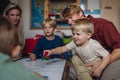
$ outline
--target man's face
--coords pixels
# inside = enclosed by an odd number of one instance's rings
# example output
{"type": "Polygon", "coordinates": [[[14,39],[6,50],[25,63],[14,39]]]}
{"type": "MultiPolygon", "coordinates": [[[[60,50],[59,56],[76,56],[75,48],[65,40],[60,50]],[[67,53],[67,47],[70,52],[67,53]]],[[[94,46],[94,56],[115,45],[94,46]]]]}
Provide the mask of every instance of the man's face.
{"type": "Polygon", "coordinates": [[[66,19],[68,23],[69,24],[73,24],[73,23],[75,20],[83,18],[83,13],[81,11],[80,13],[76,14],[78,13],[72,15],[71,17],[67,17],[66,19]]]}

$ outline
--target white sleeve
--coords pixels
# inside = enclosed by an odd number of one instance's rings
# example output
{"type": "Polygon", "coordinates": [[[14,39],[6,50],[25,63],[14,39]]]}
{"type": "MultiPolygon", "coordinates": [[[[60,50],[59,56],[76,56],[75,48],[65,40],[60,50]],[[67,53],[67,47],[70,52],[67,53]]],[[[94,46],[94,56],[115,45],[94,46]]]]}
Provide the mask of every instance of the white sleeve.
{"type": "Polygon", "coordinates": [[[71,42],[65,45],[69,50],[71,50],[76,47],[76,45],[72,40],[71,42]]]}
{"type": "Polygon", "coordinates": [[[95,46],[95,51],[96,55],[101,57],[104,58],[108,56],[109,52],[98,43],[96,47],[95,46]]]}

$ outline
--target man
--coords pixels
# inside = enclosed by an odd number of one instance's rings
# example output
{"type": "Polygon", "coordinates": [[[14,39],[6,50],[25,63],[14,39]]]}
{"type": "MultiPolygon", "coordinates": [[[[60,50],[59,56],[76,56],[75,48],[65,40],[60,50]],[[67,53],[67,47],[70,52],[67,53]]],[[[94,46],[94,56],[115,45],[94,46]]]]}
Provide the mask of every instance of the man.
{"type": "MultiPolygon", "coordinates": [[[[100,42],[102,46],[110,52],[110,60],[109,65],[103,72],[101,78],[100,76],[101,80],[111,80],[119,78],[120,77],[119,73],[120,75],[120,67],[119,69],[120,63],[120,35],[119,33],[112,22],[109,21],[101,18],[95,18],[90,15],[86,16],[88,17],[85,16],[83,11],[80,7],[79,5],[71,5],[67,7],[63,10],[62,16],[67,20],[69,24],[73,24],[75,20],[83,18],[87,18],[91,20],[93,22],[94,26],[94,36],[93,34],[92,38],[100,42]]],[[[100,62],[98,62],[95,64],[86,65],[88,66],[92,65],[94,70],[98,65],[99,67],[100,62]]],[[[77,56],[73,56],[72,60],[73,64],[74,62],[73,58],[77,56]]],[[[77,69],[76,71],[78,71],[77,69]]],[[[94,75],[94,72],[93,73],[94,75]]]]}

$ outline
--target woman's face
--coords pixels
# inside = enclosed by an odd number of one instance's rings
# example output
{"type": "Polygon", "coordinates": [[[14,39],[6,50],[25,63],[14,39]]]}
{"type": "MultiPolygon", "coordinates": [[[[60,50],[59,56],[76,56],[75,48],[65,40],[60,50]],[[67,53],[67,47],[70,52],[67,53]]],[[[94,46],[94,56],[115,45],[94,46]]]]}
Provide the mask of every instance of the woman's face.
{"type": "Polygon", "coordinates": [[[13,24],[17,26],[19,24],[21,15],[19,10],[17,9],[14,9],[10,10],[7,16],[7,17],[13,24]]]}

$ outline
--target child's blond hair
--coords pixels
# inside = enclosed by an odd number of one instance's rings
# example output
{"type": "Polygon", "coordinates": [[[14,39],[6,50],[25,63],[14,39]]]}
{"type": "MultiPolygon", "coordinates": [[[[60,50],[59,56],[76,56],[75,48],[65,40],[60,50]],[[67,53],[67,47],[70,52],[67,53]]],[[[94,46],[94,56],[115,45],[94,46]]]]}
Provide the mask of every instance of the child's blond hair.
{"type": "Polygon", "coordinates": [[[85,18],[81,19],[79,19],[74,21],[74,23],[71,28],[73,32],[73,30],[78,30],[79,30],[79,29],[86,33],[91,33],[93,36],[94,32],[94,28],[93,24],[89,19],[85,18]]]}
{"type": "Polygon", "coordinates": [[[56,21],[50,18],[48,18],[44,20],[42,26],[43,27],[46,25],[44,24],[49,24],[51,26],[55,28],[57,27],[56,22],[56,21]]]}

